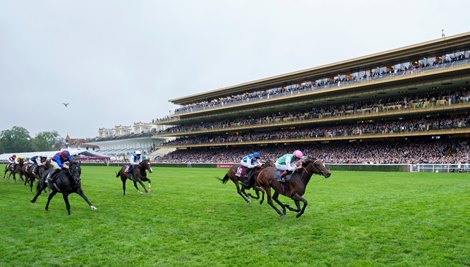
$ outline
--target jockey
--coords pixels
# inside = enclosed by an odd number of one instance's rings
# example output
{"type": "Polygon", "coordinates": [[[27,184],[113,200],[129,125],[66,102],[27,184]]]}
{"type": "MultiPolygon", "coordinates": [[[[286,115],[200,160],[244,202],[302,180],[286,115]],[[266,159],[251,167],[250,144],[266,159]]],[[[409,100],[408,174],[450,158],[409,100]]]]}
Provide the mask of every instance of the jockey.
{"type": "Polygon", "coordinates": [[[64,164],[66,162],[72,162],[73,160],[68,150],[64,150],[57,153],[52,157],[52,161],[51,162],[54,168],[59,169],[60,169],[64,168],[64,164]]]}
{"type": "Polygon", "coordinates": [[[46,157],[38,155],[35,155],[29,159],[29,162],[32,163],[31,168],[31,172],[34,174],[36,174],[36,168],[44,164],[46,157]]]}
{"type": "Polygon", "coordinates": [[[261,166],[261,163],[259,161],[260,157],[260,153],[258,152],[254,152],[253,154],[249,154],[243,157],[241,161],[241,165],[248,169],[247,173],[246,174],[247,180],[247,184],[244,185],[251,185],[251,183],[253,179],[254,168],[258,166],[261,166]]]}
{"type": "Polygon", "coordinates": [[[22,159],[22,157],[21,156],[17,156],[13,155],[15,156],[14,160],[14,164],[19,164],[22,159]]]}
{"type": "Polygon", "coordinates": [[[129,172],[131,180],[134,181],[133,170],[135,165],[136,165],[140,164],[143,160],[141,155],[141,151],[137,150],[136,151],[130,154],[129,159],[130,165],[129,172]]]}
{"type": "Polygon", "coordinates": [[[22,162],[23,160],[22,156],[17,156],[14,162],[16,164],[20,164],[21,160],[22,162]]]}
{"type": "Polygon", "coordinates": [[[301,169],[302,167],[300,160],[303,156],[303,154],[300,150],[296,150],[291,154],[286,154],[277,159],[276,163],[275,164],[277,170],[282,171],[283,171],[281,177],[281,181],[285,182],[285,176],[292,173],[294,171],[298,169],[301,169]]]}
{"type": "Polygon", "coordinates": [[[8,158],[8,168],[10,168],[10,166],[14,166],[14,165],[16,161],[16,156],[14,153],[12,156],[8,158]]]}
{"type": "Polygon", "coordinates": [[[42,161],[39,159],[42,158],[38,155],[34,155],[36,156],[31,157],[29,160],[30,163],[35,164],[39,166],[41,165],[42,161]]]}
{"type": "Polygon", "coordinates": [[[64,150],[57,153],[52,157],[51,162],[51,163],[55,170],[54,169],[54,173],[51,174],[53,175],[49,175],[48,178],[52,178],[59,172],[64,168],[68,168],[68,166],[66,164],[64,167],[64,163],[68,162],[69,163],[73,161],[69,151],[68,150],[64,150]]]}

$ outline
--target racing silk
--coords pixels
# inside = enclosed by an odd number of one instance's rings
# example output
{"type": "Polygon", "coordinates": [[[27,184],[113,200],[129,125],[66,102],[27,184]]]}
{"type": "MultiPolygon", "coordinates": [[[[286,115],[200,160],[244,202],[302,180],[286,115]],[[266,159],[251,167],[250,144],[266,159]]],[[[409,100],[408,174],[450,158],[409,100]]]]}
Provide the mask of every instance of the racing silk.
{"type": "Polygon", "coordinates": [[[72,162],[73,160],[71,156],[69,154],[68,157],[65,153],[59,152],[57,153],[56,153],[52,159],[53,161],[57,163],[57,165],[61,168],[63,167],[63,163],[67,161],[72,162]]]}
{"type": "Polygon", "coordinates": [[[139,155],[137,155],[133,153],[129,156],[129,161],[131,165],[136,165],[140,164],[143,160],[141,156],[139,155]]]}
{"type": "Polygon", "coordinates": [[[252,154],[249,154],[242,158],[241,163],[242,166],[249,168],[253,168],[259,164],[252,154]]]}
{"type": "Polygon", "coordinates": [[[16,157],[12,156],[8,158],[8,162],[12,164],[15,163],[16,159],[16,157]]]}
{"type": "Polygon", "coordinates": [[[295,162],[293,154],[286,154],[277,159],[277,160],[275,164],[277,169],[279,170],[283,170],[294,171],[297,169],[296,162],[295,162]]]}
{"type": "Polygon", "coordinates": [[[34,157],[31,157],[29,161],[32,163],[38,164],[37,159],[40,157],[36,156],[32,156],[34,157]]]}

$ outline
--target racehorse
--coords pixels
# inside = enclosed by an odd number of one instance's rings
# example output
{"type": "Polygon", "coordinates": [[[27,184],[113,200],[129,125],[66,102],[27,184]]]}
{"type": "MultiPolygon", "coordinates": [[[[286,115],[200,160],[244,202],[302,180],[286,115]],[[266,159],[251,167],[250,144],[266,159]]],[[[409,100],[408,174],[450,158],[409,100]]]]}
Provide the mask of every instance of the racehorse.
{"type": "Polygon", "coordinates": [[[11,176],[11,172],[15,171],[14,170],[15,164],[13,163],[7,163],[9,164],[5,165],[4,174],[3,178],[5,179],[7,172],[10,172],[9,177],[11,176]]]}
{"type": "Polygon", "coordinates": [[[31,165],[27,169],[25,176],[26,176],[25,183],[25,185],[29,183],[31,191],[32,193],[33,184],[36,179],[40,182],[43,173],[48,170],[52,168],[52,166],[49,160],[46,160],[40,163],[43,163],[39,166],[35,164],[31,165]]]}
{"type": "Polygon", "coordinates": [[[286,208],[297,213],[296,218],[300,217],[304,212],[306,207],[308,204],[307,200],[302,197],[304,193],[312,175],[317,174],[321,175],[327,178],[331,176],[330,171],[326,168],[321,160],[310,158],[308,158],[302,161],[302,168],[293,173],[290,181],[286,183],[282,183],[276,180],[276,168],[272,167],[262,169],[257,178],[257,186],[258,186],[267,193],[267,202],[280,216],[282,219],[286,213],[286,208]],[[284,204],[278,200],[279,194],[292,198],[295,203],[297,208],[293,208],[286,204],[284,204]],[[282,207],[282,212],[273,204],[272,199],[273,199],[282,207]],[[271,198],[271,187],[275,192],[271,198]],[[300,207],[300,202],[302,202],[304,206],[300,207]]]}
{"type": "Polygon", "coordinates": [[[20,168],[18,173],[19,175],[21,180],[24,180],[24,185],[26,185],[30,179],[31,177],[30,172],[29,174],[29,169],[32,165],[31,163],[25,162],[20,168]],[[26,178],[23,178],[24,177],[26,178]]]}
{"type": "MultiPolygon", "coordinates": [[[[24,161],[21,157],[18,161],[18,164],[13,163],[11,164],[7,164],[5,167],[4,173],[4,177],[2,178],[5,178],[7,172],[11,172],[10,173],[8,177],[12,177],[10,176],[13,175],[13,178],[16,184],[16,175],[18,172],[19,174],[22,167],[23,167],[24,161]]],[[[20,173],[20,179],[23,181],[22,175],[20,173]]]]}
{"type": "Polygon", "coordinates": [[[36,194],[30,202],[35,203],[38,197],[41,193],[47,186],[52,191],[49,195],[45,210],[48,210],[50,202],[55,195],[59,192],[62,193],[68,214],[70,216],[70,204],[68,199],[68,195],[72,193],[76,193],[82,197],[88,204],[92,210],[98,209],[91,203],[82,190],[81,185],[81,168],[79,162],[74,161],[69,164],[68,170],[66,167],[57,173],[54,182],[46,182],[46,180],[50,174],[55,171],[51,169],[43,172],[41,176],[41,179],[37,185],[36,194]]]}
{"type": "MultiPolygon", "coordinates": [[[[261,191],[262,195],[261,202],[262,203],[264,199],[264,191],[253,185],[247,185],[245,180],[248,178],[242,179],[236,175],[238,170],[241,166],[241,164],[235,164],[229,169],[223,179],[216,178],[225,184],[229,179],[235,184],[238,194],[243,198],[246,203],[251,203],[250,198],[259,199],[259,192],[261,191]],[[251,189],[255,190],[256,196],[251,195],[250,193],[246,194],[245,190],[251,189]]],[[[268,160],[260,167],[256,167],[252,174],[255,180],[255,181],[261,169],[269,167],[275,167],[272,161],[268,160]]]]}
{"type": "MultiPolygon", "coordinates": [[[[133,182],[134,186],[140,194],[141,193],[143,192],[138,188],[137,183],[137,182],[142,186],[146,193],[148,193],[151,189],[151,181],[147,176],[145,171],[149,171],[151,174],[153,171],[150,162],[147,158],[133,168],[133,172],[132,173],[134,178],[133,182]],[[147,190],[143,182],[143,181],[147,181],[149,184],[149,190],[147,190]]],[[[116,175],[116,177],[121,177],[122,182],[123,186],[123,193],[125,196],[126,186],[126,180],[128,179],[132,180],[130,177],[129,170],[130,166],[127,164],[122,166],[120,170],[116,175]]]]}

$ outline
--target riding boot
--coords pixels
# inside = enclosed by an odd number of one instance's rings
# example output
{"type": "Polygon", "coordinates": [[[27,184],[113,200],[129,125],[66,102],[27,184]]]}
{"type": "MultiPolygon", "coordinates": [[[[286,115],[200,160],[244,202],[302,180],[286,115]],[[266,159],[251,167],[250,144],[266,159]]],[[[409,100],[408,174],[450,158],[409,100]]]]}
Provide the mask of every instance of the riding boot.
{"type": "Polygon", "coordinates": [[[135,165],[130,165],[129,172],[129,176],[132,181],[135,181],[135,178],[133,174],[134,166],[135,165]]]}
{"type": "Polygon", "coordinates": [[[56,177],[61,170],[62,169],[55,169],[51,174],[47,176],[46,181],[46,183],[51,184],[55,183],[56,177]]]}
{"type": "Polygon", "coordinates": [[[289,173],[289,171],[285,170],[286,171],[282,172],[281,176],[280,181],[284,183],[286,182],[286,177],[289,173]]]}
{"type": "Polygon", "coordinates": [[[253,169],[248,169],[245,176],[246,176],[246,178],[244,182],[241,183],[246,187],[250,187],[251,183],[251,180],[253,169]]]}

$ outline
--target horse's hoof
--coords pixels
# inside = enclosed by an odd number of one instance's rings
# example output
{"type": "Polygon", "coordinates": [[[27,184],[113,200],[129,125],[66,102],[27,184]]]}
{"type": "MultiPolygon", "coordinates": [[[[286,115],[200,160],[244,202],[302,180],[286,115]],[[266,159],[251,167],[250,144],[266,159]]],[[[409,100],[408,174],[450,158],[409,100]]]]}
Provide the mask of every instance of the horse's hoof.
{"type": "Polygon", "coordinates": [[[92,205],[91,207],[90,205],[91,210],[97,210],[97,208],[96,207],[92,205]]]}
{"type": "Polygon", "coordinates": [[[280,214],[280,218],[282,219],[286,216],[284,214],[280,214]]]}
{"type": "Polygon", "coordinates": [[[303,214],[300,213],[296,215],[296,218],[298,218],[303,214]]]}
{"type": "Polygon", "coordinates": [[[138,191],[138,193],[143,194],[143,192],[142,191],[138,191]]]}

